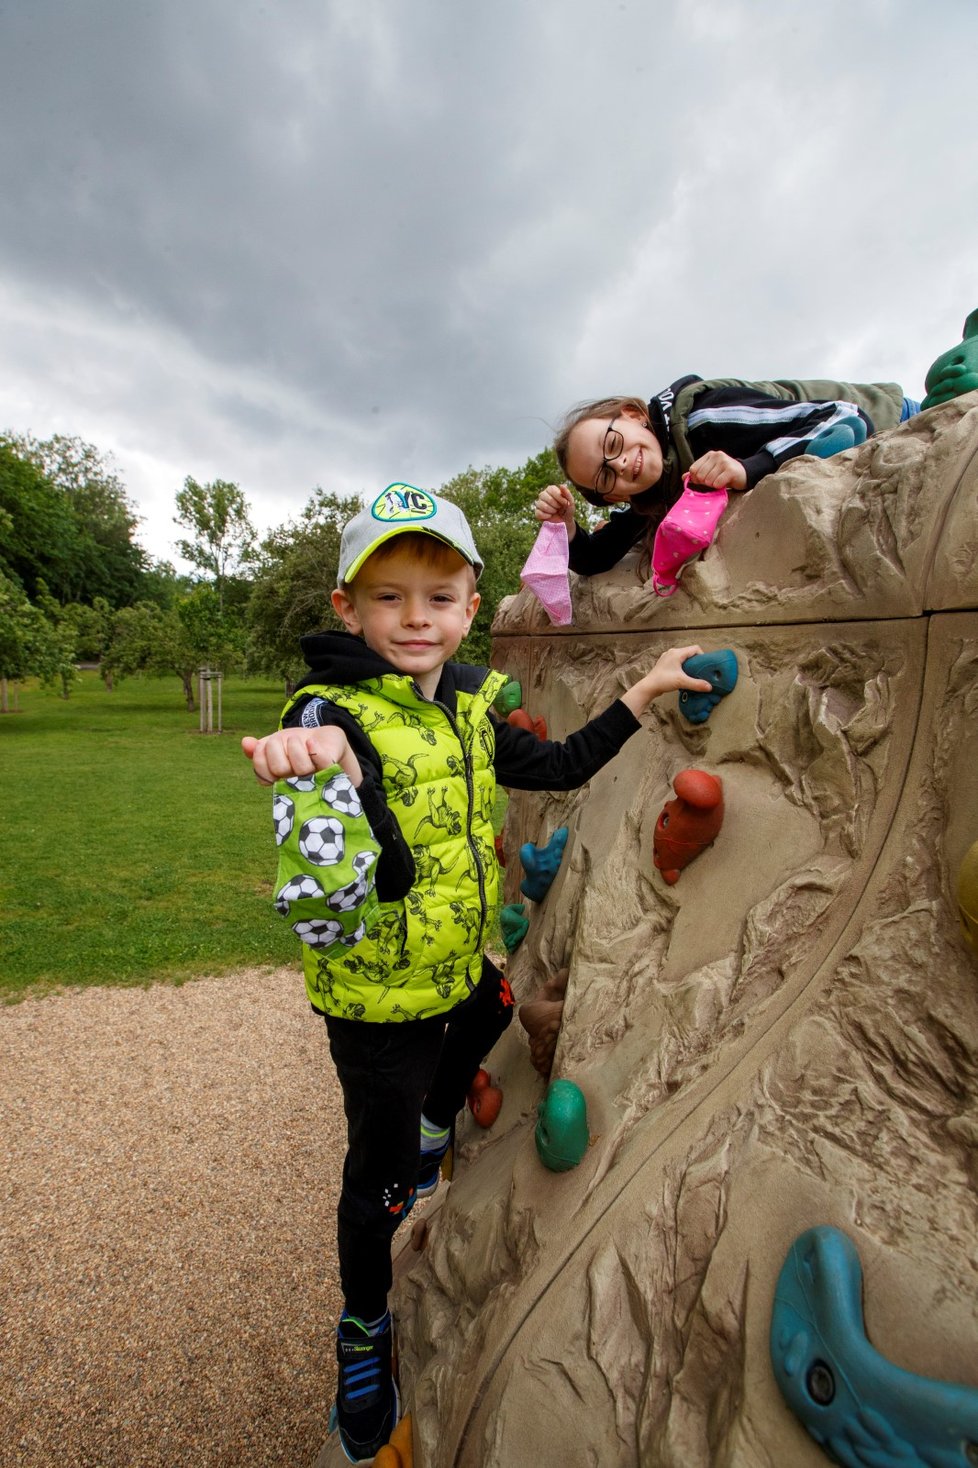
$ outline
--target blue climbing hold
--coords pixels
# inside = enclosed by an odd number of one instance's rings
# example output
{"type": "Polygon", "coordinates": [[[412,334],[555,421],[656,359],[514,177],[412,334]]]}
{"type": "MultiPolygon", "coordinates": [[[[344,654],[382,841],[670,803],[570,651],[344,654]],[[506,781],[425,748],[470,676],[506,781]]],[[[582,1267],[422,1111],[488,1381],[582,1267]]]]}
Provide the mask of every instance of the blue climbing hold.
{"type": "Polygon", "coordinates": [[[705,723],[717,703],[735,688],[738,677],[738,666],[735,653],[728,648],[711,653],[696,654],[685,660],[682,667],[692,677],[703,679],[711,683],[711,691],[707,693],[687,690],[679,690],[679,710],[689,723],[705,723]]]}
{"type": "Polygon", "coordinates": [[[543,900],[557,874],[568,838],[568,828],[559,826],[544,846],[536,847],[528,841],[520,847],[520,859],[526,874],[520,885],[520,891],[531,900],[538,902],[543,900]]]}
{"type": "Polygon", "coordinates": [[[875,1350],[866,1337],[862,1308],[862,1271],[856,1247],[844,1232],[824,1224],[802,1234],[792,1243],[777,1283],[770,1330],[770,1348],[775,1377],[786,1402],[818,1444],[835,1461],[853,1468],[971,1468],[978,1463],[978,1389],[918,1376],[892,1364],[875,1350]]]}

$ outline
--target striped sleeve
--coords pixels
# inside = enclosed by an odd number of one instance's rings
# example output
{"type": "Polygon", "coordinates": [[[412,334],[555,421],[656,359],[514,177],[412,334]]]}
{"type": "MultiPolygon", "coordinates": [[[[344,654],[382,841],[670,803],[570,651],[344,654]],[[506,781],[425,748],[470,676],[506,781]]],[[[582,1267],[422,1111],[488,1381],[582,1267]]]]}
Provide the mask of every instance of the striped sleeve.
{"type": "Polygon", "coordinates": [[[687,421],[687,436],[694,460],[711,450],[722,451],[739,460],[745,467],[748,489],[787,460],[804,453],[815,434],[848,418],[859,417],[867,427],[867,433],[873,433],[873,424],[857,404],[840,401],[786,401],[753,389],[737,386],[710,389],[698,396],[687,421]]]}

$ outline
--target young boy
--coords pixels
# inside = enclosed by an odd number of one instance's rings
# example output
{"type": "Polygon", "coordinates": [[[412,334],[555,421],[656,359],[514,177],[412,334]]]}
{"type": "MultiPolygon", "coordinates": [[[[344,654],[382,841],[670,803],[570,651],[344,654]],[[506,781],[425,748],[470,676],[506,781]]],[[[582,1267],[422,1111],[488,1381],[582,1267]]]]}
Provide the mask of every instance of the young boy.
{"type": "Polygon", "coordinates": [[[709,684],[684,674],[681,664],[699,647],[671,648],[621,699],[563,742],[546,741],[494,718],[491,708],[505,675],[452,661],[480,604],[475,582],[483,569],[468,524],[454,504],[400,483],[391,486],[346,526],[341,540],[339,582],[331,600],[347,631],[310,635],[301,642],[311,669],[272,736],[241,741],[261,783],[276,784],[274,819],[281,854],[275,902],[303,941],[307,995],[324,1020],[344,1096],[349,1138],[338,1212],[338,1247],[344,1306],[336,1334],[339,1377],[337,1416],[341,1442],[350,1462],[369,1461],[389,1438],[400,1409],[391,1371],[391,1238],[416,1197],[433,1193],[456,1117],[481,1061],[512,1019],[512,996],[504,976],[482,955],[497,904],[499,872],[492,825],[496,781],[521,789],[572,789],[588,781],[640,726],[637,718],[657,694],[684,688],[707,691],[709,684]]]}

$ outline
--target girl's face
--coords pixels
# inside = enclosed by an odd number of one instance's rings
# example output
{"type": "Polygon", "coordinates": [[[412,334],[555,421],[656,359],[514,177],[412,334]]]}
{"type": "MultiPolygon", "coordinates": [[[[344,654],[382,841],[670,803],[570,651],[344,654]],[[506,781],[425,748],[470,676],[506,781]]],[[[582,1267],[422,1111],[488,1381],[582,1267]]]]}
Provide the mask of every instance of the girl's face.
{"type": "Polygon", "coordinates": [[[595,490],[607,504],[623,503],[655,485],[662,475],[663,461],[661,447],[645,418],[627,405],[615,418],[592,418],[583,420],[570,431],[567,442],[566,464],[568,475],[575,484],[595,490]]]}

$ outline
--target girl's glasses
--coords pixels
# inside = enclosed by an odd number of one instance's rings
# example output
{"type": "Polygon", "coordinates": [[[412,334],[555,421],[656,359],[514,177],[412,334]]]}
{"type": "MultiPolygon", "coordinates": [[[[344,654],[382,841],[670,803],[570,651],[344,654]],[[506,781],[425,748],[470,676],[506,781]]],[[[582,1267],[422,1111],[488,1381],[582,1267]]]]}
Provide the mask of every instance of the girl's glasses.
{"type": "Polygon", "coordinates": [[[594,483],[594,492],[603,499],[613,491],[617,477],[617,472],[611,462],[620,457],[624,450],[624,441],[621,432],[614,428],[615,419],[612,419],[604,438],[602,451],[603,455],[602,464],[597,473],[594,483]]]}

